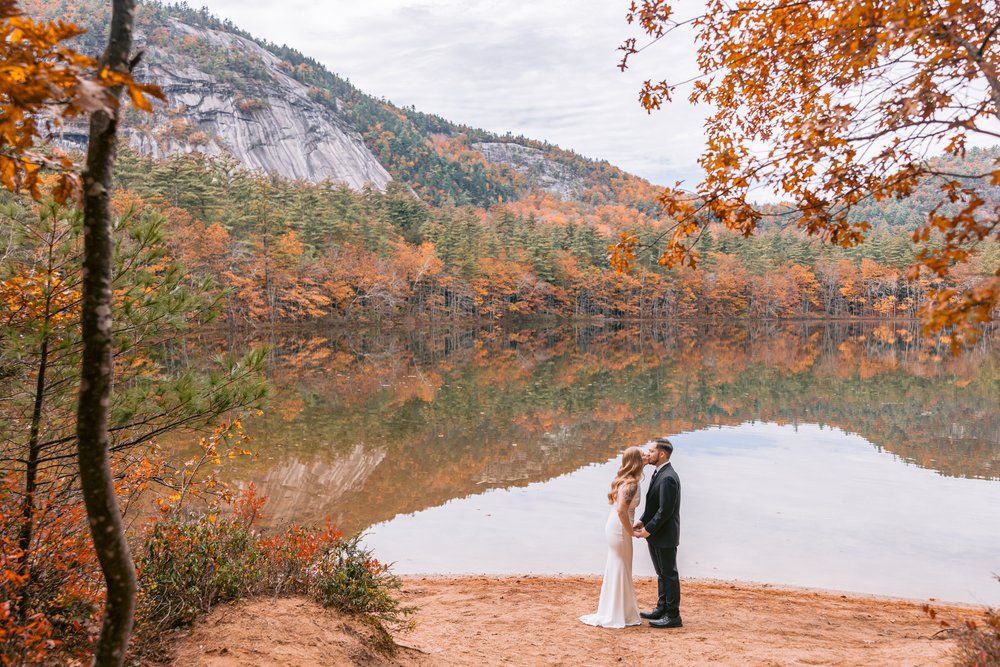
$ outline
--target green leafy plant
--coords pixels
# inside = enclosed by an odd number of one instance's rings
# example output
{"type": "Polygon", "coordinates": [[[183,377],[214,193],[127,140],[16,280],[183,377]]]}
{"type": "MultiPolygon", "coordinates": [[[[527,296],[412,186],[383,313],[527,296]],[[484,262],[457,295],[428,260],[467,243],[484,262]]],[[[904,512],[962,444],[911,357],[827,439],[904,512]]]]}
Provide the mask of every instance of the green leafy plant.
{"type": "Polygon", "coordinates": [[[360,544],[361,534],[345,540],[340,540],[318,558],[312,566],[314,572],[310,586],[312,595],[325,606],[372,617],[389,628],[400,629],[406,627],[406,617],[415,609],[402,606],[395,594],[401,587],[401,582],[390,570],[390,566],[375,559],[370,551],[360,544]]]}
{"type": "Polygon", "coordinates": [[[257,592],[265,564],[263,553],[252,530],[237,518],[221,520],[212,515],[203,515],[194,520],[173,518],[153,523],[146,534],[142,550],[137,559],[140,581],[140,593],[138,603],[138,626],[145,631],[157,631],[172,628],[189,623],[218,603],[241,599],[257,592]]]}

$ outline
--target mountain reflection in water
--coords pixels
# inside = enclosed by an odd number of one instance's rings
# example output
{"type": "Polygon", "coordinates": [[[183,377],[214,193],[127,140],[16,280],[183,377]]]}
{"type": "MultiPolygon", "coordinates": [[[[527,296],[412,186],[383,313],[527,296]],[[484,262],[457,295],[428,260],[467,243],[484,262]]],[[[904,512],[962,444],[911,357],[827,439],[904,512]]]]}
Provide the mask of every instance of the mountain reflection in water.
{"type": "Polygon", "coordinates": [[[253,481],[270,500],[264,513],[267,524],[321,523],[328,518],[349,532],[494,488],[517,487],[550,479],[608,459],[626,447],[657,435],[696,431],[705,427],[765,421],[781,425],[818,424],[860,435],[879,451],[950,477],[995,480],[1000,476],[1000,354],[989,337],[959,358],[919,345],[916,325],[881,326],[837,323],[723,329],[718,326],[638,325],[627,328],[585,326],[514,330],[313,330],[274,334],[266,338],[191,339],[184,354],[238,351],[253,343],[270,344],[269,374],[275,390],[265,416],[247,421],[259,459],[235,463],[222,474],[240,486],[253,481]]]}

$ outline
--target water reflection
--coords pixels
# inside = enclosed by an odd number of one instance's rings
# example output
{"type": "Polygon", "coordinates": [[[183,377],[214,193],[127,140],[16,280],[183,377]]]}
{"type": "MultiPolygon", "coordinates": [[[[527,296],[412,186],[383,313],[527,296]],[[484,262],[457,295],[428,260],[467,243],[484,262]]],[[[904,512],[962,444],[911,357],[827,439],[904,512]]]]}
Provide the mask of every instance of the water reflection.
{"type": "MultiPolygon", "coordinates": [[[[994,605],[1000,603],[1000,585],[990,575],[1000,564],[1000,482],[945,477],[878,452],[859,436],[811,425],[744,424],[676,435],[673,460],[684,489],[679,567],[683,576],[748,580],[915,598],[934,598],[994,605]]],[[[402,573],[601,573],[605,556],[603,528],[608,509],[604,495],[620,461],[616,458],[543,482],[471,496],[373,527],[365,541],[402,573]]],[[[653,576],[643,543],[637,543],[633,569],[638,576],[653,576]]]]}
{"type": "MultiPolygon", "coordinates": [[[[518,487],[555,478],[608,459],[626,446],[657,434],[695,431],[706,427],[764,421],[782,425],[815,424],[832,426],[864,437],[866,449],[955,478],[996,480],[1000,474],[1000,363],[990,338],[969,353],[956,359],[919,346],[914,328],[837,324],[722,329],[674,326],[615,328],[586,327],[522,330],[374,331],[315,331],[271,336],[270,374],[277,391],[266,415],[249,424],[261,457],[226,473],[239,484],[253,482],[271,498],[268,521],[318,523],[329,517],[349,532],[494,488],[518,487]]],[[[237,349],[252,342],[235,337],[229,341],[193,340],[187,344],[203,352],[223,348],[237,349]]]]}

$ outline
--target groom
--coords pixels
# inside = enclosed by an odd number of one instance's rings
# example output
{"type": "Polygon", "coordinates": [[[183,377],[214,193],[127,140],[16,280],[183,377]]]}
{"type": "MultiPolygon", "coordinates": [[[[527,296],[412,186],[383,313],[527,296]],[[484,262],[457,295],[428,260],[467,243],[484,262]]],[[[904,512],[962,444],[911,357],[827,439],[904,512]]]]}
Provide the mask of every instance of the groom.
{"type": "Polygon", "coordinates": [[[675,628],[683,627],[679,611],[680,595],[680,585],[676,559],[679,540],[680,518],[679,514],[681,489],[679,478],[669,462],[674,447],[667,438],[661,437],[649,442],[648,463],[656,467],[648,488],[645,501],[645,508],[640,520],[633,525],[633,535],[638,538],[645,538],[658,579],[658,603],[653,611],[640,613],[640,617],[650,619],[649,626],[656,628],[675,628]]]}

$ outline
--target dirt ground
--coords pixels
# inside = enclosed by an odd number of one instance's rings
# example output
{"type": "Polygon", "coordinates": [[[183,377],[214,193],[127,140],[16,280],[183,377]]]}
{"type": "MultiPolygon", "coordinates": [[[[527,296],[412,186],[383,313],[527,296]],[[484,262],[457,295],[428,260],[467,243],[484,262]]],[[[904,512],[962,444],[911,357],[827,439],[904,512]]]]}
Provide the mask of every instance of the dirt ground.
{"type": "MultiPolygon", "coordinates": [[[[732,582],[683,580],[682,588],[683,629],[655,629],[643,626],[617,630],[594,628],[578,622],[578,616],[595,611],[601,583],[598,577],[404,577],[405,604],[419,606],[413,631],[396,636],[401,649],[393,659],[377,652],[378,634],[363,623],[302,599],[258,599],[217,609],[176,643],[175,666],[231,667],[248,665],[302,667],[318,665],[455,666],[511,665],[685,665],[779,665],[896,666],[947,665],[953,640],[933,636],[942,628],[922,610],[922,602],[860,596],[732,582]]],[[[953,623],[980,615],[978,608],[934,604],[940,619],[953,623]]],[[[636,582],[641,608],[655,599],[655,580],[645,579],[636,582]]]]}

